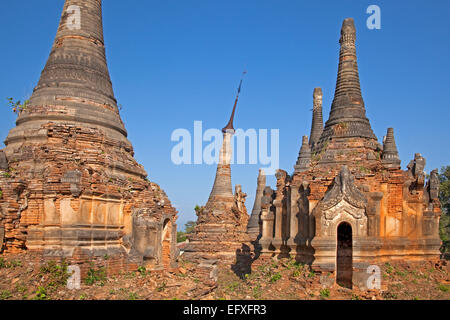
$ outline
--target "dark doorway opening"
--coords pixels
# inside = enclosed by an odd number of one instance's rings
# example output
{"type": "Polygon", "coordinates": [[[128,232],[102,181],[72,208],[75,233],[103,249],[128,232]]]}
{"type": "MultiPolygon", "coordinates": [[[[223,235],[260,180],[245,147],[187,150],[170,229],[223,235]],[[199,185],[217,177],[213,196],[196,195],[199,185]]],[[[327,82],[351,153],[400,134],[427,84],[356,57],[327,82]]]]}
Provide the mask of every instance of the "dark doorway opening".
{"type": "Polygon", "coordinates": [[[352,229],[350,224],[343,222],[338,226],[337,233],[337,275],[336,282],[341,286],[348,288],[352,288],[352,272],[353,268],[352,257],[352,229]]]}

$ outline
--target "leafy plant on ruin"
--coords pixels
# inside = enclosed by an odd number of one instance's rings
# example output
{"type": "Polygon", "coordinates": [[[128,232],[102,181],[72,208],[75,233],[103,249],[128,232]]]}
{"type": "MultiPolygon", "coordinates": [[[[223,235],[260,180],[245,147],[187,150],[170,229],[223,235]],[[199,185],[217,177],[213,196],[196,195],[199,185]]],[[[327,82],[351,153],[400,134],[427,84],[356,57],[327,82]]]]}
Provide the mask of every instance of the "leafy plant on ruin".
{"type": "Polygon", "coordinates": [[[7,98],[8,102],[8,105],[14,113],[19,114],[22,112],[27,110],[29,103],[29,99],[26,100],[22,103],[20,100],[16,101],[15,102],[13,98],[7,98]]]}
{"type": "Polygon", "coordinates": [[[145,276],[150,275],[150,273],[152,272],[148,271],[147,270],[144,266],[140,266],[139,268],[138,266],[138,272],[139,272],[141,276],[145,276]]]}
{"type": "Polygon", "coordinates": [[[385,271],[387,274],[391,274],[394,270],[394,269],[390,264],[389,262],[386,262],[385,265],[386,268],[385,271]]]}
{"type": "Polygon", "coordinates": [[[323,298],[329,298],[330,296],[330,290],[326,288],[325,289],[321,289],[320,292],[320,296],[323,298]]]}
{"type": "Polygon", "coordinates": [[[34,300],[50,300],[49,295],[48,297],[47,289],[44,287],[43,286],[39,286],[37,290],[33,299],[34,300]]]}
{"type": "Polygon", "coordinates": [[[48,262],[40,268],[40,273],[41,279],[46,280],[47,283],[46,290],[49,289],[50,293],[54,291],[58,288],[67,284],[67,279],[71,276],[68,271],[68,263],[64,260],[59,264],[53,260],[48,262]]]}
{"type": "Polygon", "coordinates": [[[273,275],[270,280],[271,283],[274,283],[281,279],[282,277],[280,273],[277,273],[273,275]]]}
{"type": "Polygon", "coordinates": [[[140,299],[139,295],[138,294],[134,292],[130,292],[128,298],[130,300],[136,300],[140,299]]]}
{"type": "Polygon", "coordinates": [[[351,300],[361,300],[361,298],[357,295],[353,293],[351,297],[351,300]]]}
{"type": "Polygon", "coordinates": [[[19,260],[15,260],[7,261],[3,258],[0,258],[0,269],[2,268],[13,269],[17,267],[18,267],[22,266],[22,262],[19,260]]]}
{"type": "Polygon", "coordinates": [[[156,290],[159,292],[162,292],[166,289],[167,285],[166,281],[163,281],[161,285],[159,287],[158,286],[156,290]]]}
{"type": "Polygon", "coordinates": [[[85,283],[88,285],[98,284],[100,286],[104,286],[105,283],[107,279],[106,271],[105,267],[95,268],[92,263],[91,266],[85,279],[85,283]]]}
{"type": "Polygon", "coordinates": [[[4,290],[0,291],[0,300],[6,300],[12,297],[12,295],[10,291],[8,290],[4,290]]]}
{"type": "Polygon", "coordinates": [[[443,292],[447,292],[449,291],[449,287],[446,285],[442,284],[441,283],[438,287],[439,290],[443,292]]]}
{"type": "Polygon", "coordinates": [[[10,172],[8,171],[6,171],[2,173],[2,176],[5,178],[11,178],[12,176],[10,172]]]}

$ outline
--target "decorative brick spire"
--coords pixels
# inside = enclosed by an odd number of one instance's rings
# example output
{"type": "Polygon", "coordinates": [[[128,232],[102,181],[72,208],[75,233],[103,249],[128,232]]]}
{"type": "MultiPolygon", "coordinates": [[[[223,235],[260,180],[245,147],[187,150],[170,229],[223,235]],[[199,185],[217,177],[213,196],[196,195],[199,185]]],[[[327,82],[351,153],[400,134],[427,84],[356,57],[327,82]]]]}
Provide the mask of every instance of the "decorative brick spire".
{"type": "Polygon", "coordinates": [[[313,94],[313,114],[311,130],[310,136],[309,145],[313,148],[320,138],[323,131],[323,125],[322,104],[323,94],[321,88],[315,88],[313,94]]]}
{"type": "Polygon", "coordinates": [[[388,128],[387,131],[387,135],[384,137],[383,142],[383,147],[382,160],[383,164],[389,167],[396,167],[400,168],[400,165],[401,161],[399,157],[395,141],[394,134],[394,129],[392,128],[388,128]]]}
{"type": "MultiPolygon", "coordinates": [[[[235,113],[242,85],[242,78],[241,78],[233,108],[229,121],[226,126],[222,129],[223,135],[223,144],[221,150],[214,183],[207,205],[217,201],[221,202],[224,198],[228,202],[232,202],[233,198],[231,176],[231,170],[230,163],[232,155],[231,144],[231,139],[235,131],[233,125],[235,113]]],[[[242,74],[245,75],[246,71],[242,74]]]]}
{"type": "Polygon", "coordinates": [[[39,81],[30,99],[29,107],[17,118],[17,127],[11,131],[5,144],[18,140],[23,141],[23,128],[30,129],[39,128],[44,121],[82,123],[101,128],[105,130],[107,135],[121,142],[127,146],[132,146],[125,138],[127,134],[119,114],[116,101],[114,95],[106,61],[102,22],[102,0],[66,0],[64,6],[59,26],[49,58],[43,70],[39,81]]]}
{"type": "Polygon", "coordinates": [[[216,175],[213,187],[209,197],[207,206],[213,202],[219,201],[220,202],[226,199],[226,201],[231,202],[233,201],[233,197],[231,177],[231,169],[230,164],[232,153],[231,146],[232,130],[227,129],[223,134],[223,142],[219,158],[219,162],[217,166],[216,175]]]}
{"type": "Polygon", "coordinates": [[[329,119],[326,124],[319,143],[322,143],[332,137],[359,137],[368,138],[376,140],[370,125],[369,121],[366,116],[364,102],[361,93],[357,61],[355,41],[356,41],[356,32],[353,19],[348,18],[344,20],[341,31],[340,44],[340,52],[338,72],[334,99],[332,103],[329,119]]]}
{"type": "Polygon", "coordinates": [[[77,263],[91,261],[93,256],[117,256],[116,266],[130,262],[147,267],[167,267],[175,264],[176,211],[161,188],[148,180],[146,171],[133,157],[133,147],[126,137],[127,133],[119,114],[111,83],[106,61],[102,22],[102,0],[66,0],[51,52],[26,109],[21,112],[16,121],[17,126],[11,130],[5,142],[4,154],[9,168],[14,170],[14,176],[7,180],[0,176],[0,187],[3,191],[2,206],[19,219],[9,225],[5,236],[10,239],[6,249],[12,252],[25,249],[55,256],[73,258],[77,263]],[[5,189],[9,185],[20,185],[20,192],[5,189]]]}
{"type": "Polygon", "coordinates": [[[266,187],[266,176],[264,170],[260,168],[259,173],[257,180],[257,186],[254,205],[252,211],[248,224],[247,228],[247,232],[253,234],[259,234],[260,230],[259,229],[259,219],[261,211],[261,202],[263,195],[264,188],[266,187]]]}
{"type": "Polygon", "coordinates": [[[294,165],[295,172],[301,172],[306,170],[309,169],[311,161],[311,150],[310,146],[308,142],[308,136],[303,136],[301,149],[300,150],[297,162],[295,166],[294,165]]]}

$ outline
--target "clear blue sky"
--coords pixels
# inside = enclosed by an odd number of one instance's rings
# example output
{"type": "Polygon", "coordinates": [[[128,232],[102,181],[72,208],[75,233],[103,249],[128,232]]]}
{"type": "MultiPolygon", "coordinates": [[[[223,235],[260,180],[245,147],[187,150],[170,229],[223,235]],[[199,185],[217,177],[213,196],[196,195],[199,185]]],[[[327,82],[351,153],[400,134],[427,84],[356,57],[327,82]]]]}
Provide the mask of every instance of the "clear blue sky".
{"type": "MultiPolygon", "coordinates": [[[[176,144],[170,141],[171,132],[179,127],[192,130],[194,120],[202,120],[205,128],[222,128],[229,117],[240,75],[244,68],[248,70],[236,116],[235,128],[280,128],[280,167],[291,173],[299,151],[302,135],[309,134],[313,87],[321,86],[324,93],[324,118],[327,119],[334,91],[338,63],[339,35],[342,19],[353,16],[357,30],[357,46],[361,85],[368,115],[375,133],[381,141],[387,127],[394,127],[403,168],[418,151],[427,159],[426,171],[450,164],[449,132],[450,104],[450,1],[334,1],[234,0],[222,1],[204,0],[166,1],[138,0],[128,1],[104,0],[104,29],[109,67],[117,101],[124,106],[121,114],[135,149],[137,160],[145,166],[151,180],[160,184],[179,211],[179,227],[194,217],[193,208],[206,202],[214,179],[215,167],[205,165],[175,166],[170,159],[171,148],[176,144]],[[371,3],[381,7],[381,30],[369,30],[366,26],[366,9],[371,3]]],[[[3,141],[14,124],[15,116],[7,107],[6,97],[22,98],[31,93],[38,80],[47,58],[56,32],[63,4],[62,0],[0,1],[0,12],[2,48],[0,55],[0,136],[3,141]]],[[[259,165],[233,165],[232,170],[233,184],[241,184],[248,195],[247,208],[250,213],[253,203],[259,165]]]]}

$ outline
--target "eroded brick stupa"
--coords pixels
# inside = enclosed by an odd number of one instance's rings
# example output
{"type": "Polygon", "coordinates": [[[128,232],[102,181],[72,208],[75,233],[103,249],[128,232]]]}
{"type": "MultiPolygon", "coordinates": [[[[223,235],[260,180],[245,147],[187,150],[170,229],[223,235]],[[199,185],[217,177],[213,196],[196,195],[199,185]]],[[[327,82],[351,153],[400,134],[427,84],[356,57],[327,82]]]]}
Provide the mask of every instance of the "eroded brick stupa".
{"type": "Polygon", "coordinates": [[[347,286],[365,286],[368,266],[393,259],[412,260],[439,259],[441,242],[438,229],[441,212],[438,196],[439,181],[437,177],[437,170],[432,170],[428,182],[424,171],[425,159],[419,154],[415,154],[406,171],[401,170],[393,129],[389,128],[381,146],[374,134],[366,114],[360,87],[355,44],[356,34],[353,19],[344,20],[341,31],[339,65],[335,93],[328,120],[323,127],[322,118],[322,89],[314,89],[314,102],[311,138],[304,137],[299,156],[292,175],[282,170],[277,171],[277,190],[265,187],[262,198],[260,218],[262,222],[262,233],[259,242],[262,247],[261,258],[291,256],[301,262],[310,264],[317,270],[333,273],[338,283],[347,286]]]}
{"type": "Polygon", "coordinates": [[[232,262],[236,259],[236,255],[241,253],[243,245],[250,249],[248,240],[247,227],[249,217],[245,206],[246,194],[242,192],[241,185],[235,185],[235,192],[233,195],[231,176],[231,167],[230,165],[232,156],[231,139],[235,132],[233,125],[235,113],[241,85],[239,86],[238,95],[235,101],[231,117],[227,125],[222,129],[223,135],[223,141],[219,156],[219,161],[217,167],[214,183],[206,205],[201,207],[197,212],[198,217],[197,224],[193,233],[188,236],[190,242],[186,248],[184,256],[186,260],[197,262],[205,266],[217,263],[227,263],[232,262]]]}
{"type": "Polygon", "coordinates": [[[148,181],[146,171],[134,158],[134,152],[120,115],[114,95],[106,61],[102,21],[102,0],[66,0],[57,32],[50,55],[31,97],[27,108],[19,114],[15,127],[10,132],[5,141],[6,148],[0,152],[0,185],[2,196],[0,200],[0,241],[2,251],[14,253],[25,251],[41,252],[44,256],[65,257],[72,261],[90,261],[96,257],[111,256],[116,264],[110,268],[119,269],[129,263],[155,268],[167,268],[175,264],[176,212],[163,190],[156,184],[148,181]]]}

